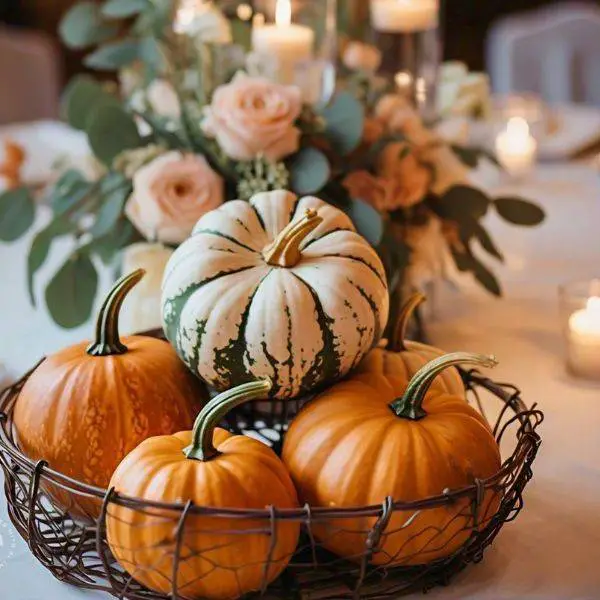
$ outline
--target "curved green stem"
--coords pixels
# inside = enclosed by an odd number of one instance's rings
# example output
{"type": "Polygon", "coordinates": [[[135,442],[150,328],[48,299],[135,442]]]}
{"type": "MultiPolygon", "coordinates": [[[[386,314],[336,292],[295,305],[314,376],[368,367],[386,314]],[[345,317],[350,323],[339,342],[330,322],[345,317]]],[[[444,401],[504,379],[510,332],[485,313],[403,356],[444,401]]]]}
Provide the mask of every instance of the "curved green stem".
{"type": "Polygon", "coordinates": [[[127,348],[120,340],[118,325],[120,310],[124,300],[133,287],[144,277],[145,273],[144,269],[139,269],[123,277],[118,281],[107,295],[99,311],[96,324],[95,341],[88,346],[87,353],[92,356],[109,356],[122,354],[127,352],[127,348]]]}
{"type": "Polygon", "coordinates": [[[291,222],[281,231],[276,240],[263,251],[264,260],[270,265],[288,268],[295,266],[300,261],[301,257],[300,246],[302,242],[323,220],[314,209],[307,209],[302,217],[291,222]]]}
{"type": "Polygon", "coordinates": [[[446,355],[431,361],[419,370],[411,379],[402,397],[391,403],[390,408],[400,417],[412,420],[418,420],[423,418],[427,415],[422,406],[425,397],[436,376],[449,367],[461,364],[471,364],[491,368],[499,364],[495,357],[477,354],[459,352],[446,355]]]}
{"type": "Polygon", "coordinates": [[[422,304],[427,299],[424,294],[417,292],[410,297],[403,306],[400,311],[397,318],[395,327],[389,343],[387,349],[393,352],[402,352],[407,350],[405,343],[407,328],[416,308],[422,304]]]}
{"type": "Polygon", "coordinates": [[[213,444],[213,438],[214,430],[222,420],[224,416],[236,407],[251,400],[265,398],[272,388],[272,381],[268,379],[263,379],[241,385],[220,394],[213,399],[202,409],[195,422],[193,432],[192,444],[184,449],[184,453],[188,459],[207,461],[214,458],[220,454],[213,444]]]}

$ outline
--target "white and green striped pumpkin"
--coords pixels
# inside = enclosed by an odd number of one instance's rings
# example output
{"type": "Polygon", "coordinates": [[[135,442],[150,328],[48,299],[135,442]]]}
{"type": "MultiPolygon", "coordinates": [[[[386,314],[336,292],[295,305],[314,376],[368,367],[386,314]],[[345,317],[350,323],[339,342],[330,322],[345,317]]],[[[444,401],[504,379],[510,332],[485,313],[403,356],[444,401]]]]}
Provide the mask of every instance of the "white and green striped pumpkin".
{"type": "Polygon", "coordinates": [[[201,218],[189,239],[176,250],[165,270],[162,294],[163,325],[167,337],[190,369],[219,391],[267,375],[273,382],[272,396],[278,398],[293,397],[335,380],[349,372],[378,341],[387,322],[389,303],[384,269],[375,251],[355,230],[349,218],[340,210],[314,197],[299,198],[285,190],[256,194],[249,202],[231,201],[201,218]]]}

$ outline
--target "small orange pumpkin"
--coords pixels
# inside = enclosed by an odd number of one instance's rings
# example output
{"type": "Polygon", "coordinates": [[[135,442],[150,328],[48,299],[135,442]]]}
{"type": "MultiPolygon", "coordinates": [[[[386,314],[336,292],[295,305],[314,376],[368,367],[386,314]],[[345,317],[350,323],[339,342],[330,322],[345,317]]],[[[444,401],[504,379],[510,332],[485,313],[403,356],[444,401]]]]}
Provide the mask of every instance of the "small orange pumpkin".
{"type": "MultiPolygon", "coordinates": [[[[180,597],[188,599],[231,599],[259,590],[278,576],[287,565],[296,548],[299,534],[299,523],[291,521],[271,523],[269,518],[258,519],[190,513],[181,529],[180,562],[174,582],[174,558],[176,551],[176,535],[181,514],[167,509],[137,510],[111,502],[107,509],[107,536],[113,554],[124,568],[139,582],[159,593],[169,594],[176,589],[180,597]],[[277,529],[270,535],[272,525],[277,529]]],[[[271,449],[257,440],[215,428],[225,415],[235,407],[251,399],[266,398],[272,386],[271,380],[260,380],[239,386],[218,396],[208,403],[196,420],[193,430],[146,440],[125,458],[115,472],[110,484],[118,493],[150,501],[169,503],[191,502],[202,507],[233,509],[294,508],[298,506],[296,491],[284,465],[271,449]]]]}
{"type": "MultiPolygon", "coordinates": [[[[386,346],[373,349],[363,360],[351,376],[360,376],[366,373],[371,374],[378,374],[387,378],[392,385],[406,384],[414,374],[431,360],[445,355],[445,352],[437,348],[417,342],[406,340],[406,333],[408,324],[416,308],[427,298],[419,292],[410,297],[398,314],[393,333],[386,346]]],[[[432,385],[432,389],[457,394],[465,394],[464,384],[457,370],[452,367],[446,369],[435,378],[432,385]]]]}
{"type": "MultiPolygon", "coordinates": [[[[368,375],[359,380],[349,379],[332,387],[307,405],[292,423],[285,439],[283,456],[302,501],[312,505],[333,508],[381,505],[389,497],[395,502],[411,502],[442,494],[446,490],[456,490],[493,476],[499,471],[501,463],[499,449],[484,418],[466,403],[463,395],[449,394],[429,389],[435,377],[447,367],[460,363],[472,363],[487,366],[496,364],[492,358],[458,352],[434,360],[419,371],[406,386],[402,381],[395,385],[387,378],[380,375],[368,375]]],[[[499,495],[489,488],[484,494],[478,523],[475,523],[470,498],[458,499],[455,503],[421,510],[395,510],[371,559],[373,564],[390,566],[423,564],[451,554],[462,546],[474,530],[496,513],[499,506],[499,495]]],[[[368,534],[376,520],[373,516],[314,523],[313,531],[324,547],[344,558],[359,560],[367,550],[368,534]]]]}
{"type": "MultiPolygon", "coordinates": [[[[46,358],[32,374],[22,389],[15,406],[14,423],[19,444],[25,454],[34,460],[44,460],[56,471],[87,484],[106,488],[115,469],[125,455],[147,437],[175,432],[191,426],[207,395],[204,387],[186,368],[168,343],[154,338],[134,336],[120,340],[118,329],[118,314],[126,295],[144,275],[144,270],[139,270],[118,281],[106,298],[98,316],[95,343],[74,345],[46,358]]],[[[76,518],[93,519],[99,514],[100,504],[96,499],[76,496],[48,483],[45,490],[59,506],[76,518]]]]}

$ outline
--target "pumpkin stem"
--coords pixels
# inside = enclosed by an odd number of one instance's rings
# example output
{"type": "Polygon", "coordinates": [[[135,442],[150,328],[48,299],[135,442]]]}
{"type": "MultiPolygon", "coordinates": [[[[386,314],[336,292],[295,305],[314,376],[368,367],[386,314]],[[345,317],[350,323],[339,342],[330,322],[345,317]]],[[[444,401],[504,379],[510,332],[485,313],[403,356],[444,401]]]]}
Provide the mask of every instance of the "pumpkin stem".
{"type": "Polygon", "coordinates": [[[87,347],[87,353],[92,356],[108,356],[124,354],[128,349],[120,340],[118,325],[120,310],[124,300],[133,287],[145,276],[145,270],[139,269],[123,277],[117,282],[105,298],[97,317],[95,341],[87,347]]]}
{"type": "Polygon", "coordinates": [[[239,405],[254,399],[264,399],[272,388],[272,381],[268,379],[263,379],[241,385],[220,394],[210,401],[202,410],[194,423],[192,444],[183,450],[187,458],[202,461],[208,461],[217,456],[221,453],[215,448],[213,441],[214,430],[228,413],[239,405]]]}
{"type": "Polygon", "coordinates": [[[460,364],[472,364],[491,368],[496,366],[498,362],[495,357],[477,354],[459,352],[446,355],[431,361],[419,370],[411,379],[402,397],[391,403],[390,408],[400,417],[412,420],[418,420],[423,418],[427,415],[422,406],[425,397],[436,376],[449,367],[460,364]]]}
{"type": "Polygon", "coordinates": [[[407,350],[405,343],[407,328],[416,308],[426,300],[426,296],[418,291],[410,297],[402,307],[397,317],[396,323],[389,343],[387,349],[393,352],[403,352],[407,350]]]}
{"type": "Polygon", "coordinates": [[[316,210],[310,209],[306,209],[304,216],[289,223],[281,232],[275,241],[263,250],[263,256],[268,265],[277,266],[288,268],[295,266],[301,259],[300,245],[303,241],[323,220],[318,214],[316,210]]]}

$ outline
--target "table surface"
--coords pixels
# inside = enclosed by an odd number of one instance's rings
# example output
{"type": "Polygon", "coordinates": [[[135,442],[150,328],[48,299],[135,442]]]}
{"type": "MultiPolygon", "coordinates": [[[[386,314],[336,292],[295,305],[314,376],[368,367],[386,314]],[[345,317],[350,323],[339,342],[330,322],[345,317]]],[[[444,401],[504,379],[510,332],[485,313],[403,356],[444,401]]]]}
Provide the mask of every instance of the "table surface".
{"type": "MultiPolygon", "coordinates": [[[[592,164],[541,164],[526,184],[510,185],[486,176],[486,185],[494,192],[516,192],[539,201],[549,213],[545,224],[533,230],[511,228],[490,215],[488,224],[506,254],[506,264],[496,269],[504,284],[505,299],[495,300],[467,282],[461,291],[438,289],[433,300],[433,315],[429,328],[434,343],[446,349],[493,352],[501,362],[493,377],[517,384],[527,404],[537,403],[547,417],[540,430],[544,442],[534,466],[534,479],[525,491],[525,507],[515,522],[506,525],[480,565],[472,566],[457,577],[449,587],[432,591],[428,597],[445,600],[472,599],[507,600],[527,598],[590,600],[600,598],[600,571],[596,562],[600,545],[600,461],[600,386],[571,378],[565,371],[557,302],[557,286],[567,280],[600,277],[600,175],[592,164]]],[[[26,295],[25,269],[29,237],[10,245],[0,244],[0,360],[15,374],[23,372],[44,354],[89,336],[90,325],[65,333],[52,324],[44,308],[31,309],[26,295]]],[[[11,527],[1,527],[8,520],[3,498],[0,503],[0,553],[10,547],[12,556],[0,570],[0,597],[10,600],[90,600],[107,596],[75,589],[58,582],[35,561],[11,527]]],[[[42,280],[55,270],[68,249],[66,244],[57,246],[42,274],[42,280]]]]}

